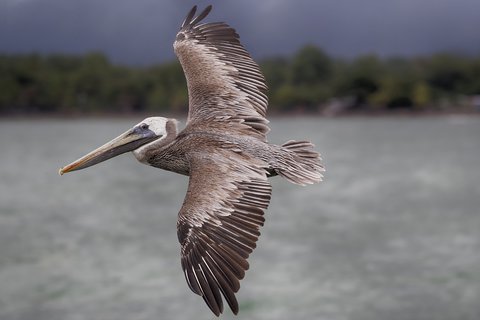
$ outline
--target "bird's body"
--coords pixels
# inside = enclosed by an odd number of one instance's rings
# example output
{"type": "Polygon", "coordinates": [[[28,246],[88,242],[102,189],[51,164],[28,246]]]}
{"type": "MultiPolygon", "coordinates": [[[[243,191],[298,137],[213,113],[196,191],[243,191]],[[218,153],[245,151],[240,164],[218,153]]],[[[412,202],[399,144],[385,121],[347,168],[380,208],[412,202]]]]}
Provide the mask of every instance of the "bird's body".
{"type": "Polygon", "coordinates": [[[234,313],[238,313],[238,303],[235,297],[248,266],[247,258],[254,248],[264,222],[264,211],[268,206],[271,196],[271,187],[267,177],[279,175],[296,184],[305,185],[321,181],[323,169],[319,154],[313,150],[313,144],[306,141],[289,141],[281,145],[267,143],[268,123],[265,117],[268,104],[265,81],[258,67],[241,45],[234,30],[224,23],[199,23],[210,12],[210,6],[195,18],[196,6],[191,10],[177,35],[174,48],[186,75],[189,93],[189,114],[186,127],[178,133],[176,120],[159,117],[147,118],[120,136],[60,170],[60,174],[88,167],[131,150],[138,161],[151,166],[189,176],[189,184],[186,196],[178,217],[177,229],[181,250],[181,262],[187,283],[193,292],[201,295],[212,311],[218,316],[223,310],[222,294],[234,313]]]}
{"type": "MultiPolygon", "coordinates": [[[[196,157],[206,158],[221,152],[226,156],[233,156],[234,154],[246,160],[255,159],[262,162],[262,166],[268,172],[268,176],[273,176],[278,174],[280,170],[290,171],[292,169],[287,168],[287,163],[297,163],[296,154],[285,147],[274,145],[249,136],[236,136],[205,131],[201,131],[185,132],[185,129],[177,136],[175,131],[168,133],[172,135],[171,142],[167,143],[163,140],[161,145],[148,145],[144,148],[139,148],[133,152],[138,161],[151,166],[184,175],[190,176],[190,160],[196,157]]],[[[300,180],[294,183],[303,184],[300,180]]],[[[167,120],[176,123],[174,119],[167,120]]],[[[317,154],[312,154],[313,158],[317,154]]]]}

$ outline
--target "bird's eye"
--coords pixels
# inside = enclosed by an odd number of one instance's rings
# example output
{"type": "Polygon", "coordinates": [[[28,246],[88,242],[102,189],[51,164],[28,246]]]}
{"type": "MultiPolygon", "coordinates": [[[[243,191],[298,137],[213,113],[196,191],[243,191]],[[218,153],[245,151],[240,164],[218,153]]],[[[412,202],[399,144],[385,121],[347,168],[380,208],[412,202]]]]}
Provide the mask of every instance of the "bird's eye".
{"type": "Polygon", "coordinates": [[[148,129],[150,127],[146,124],[144,123],[140,125],[140,128],[144,130],[148,129]]]}

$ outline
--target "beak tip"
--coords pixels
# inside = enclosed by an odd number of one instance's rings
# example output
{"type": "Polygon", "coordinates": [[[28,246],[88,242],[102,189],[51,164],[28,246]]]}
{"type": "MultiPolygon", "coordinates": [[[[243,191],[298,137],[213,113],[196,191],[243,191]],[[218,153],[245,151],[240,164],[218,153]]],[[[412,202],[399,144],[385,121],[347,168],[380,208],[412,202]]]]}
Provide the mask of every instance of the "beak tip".
{"type": "Polygon", "coordinates": [[[58,172],[61,177],[64,173],[63,169],[65,168],[60,168],[58,172]]]}

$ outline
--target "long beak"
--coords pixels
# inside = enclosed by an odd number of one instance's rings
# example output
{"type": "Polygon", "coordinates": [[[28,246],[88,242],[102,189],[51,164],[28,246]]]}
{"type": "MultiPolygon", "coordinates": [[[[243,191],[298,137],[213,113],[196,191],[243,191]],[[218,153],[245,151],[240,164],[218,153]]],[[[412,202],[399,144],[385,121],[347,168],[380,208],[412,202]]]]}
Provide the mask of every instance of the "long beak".
{"type": "Polygon", "coordinates": [[[148,130],[148,132],[140,132],[134,128],[124,133],[107,143],[59,170],[59,174],[62,175],[65,173],[86,168],[94,165],[119,155],[136,149],[142,145],[159,138],[154,133],[148,130]]]}

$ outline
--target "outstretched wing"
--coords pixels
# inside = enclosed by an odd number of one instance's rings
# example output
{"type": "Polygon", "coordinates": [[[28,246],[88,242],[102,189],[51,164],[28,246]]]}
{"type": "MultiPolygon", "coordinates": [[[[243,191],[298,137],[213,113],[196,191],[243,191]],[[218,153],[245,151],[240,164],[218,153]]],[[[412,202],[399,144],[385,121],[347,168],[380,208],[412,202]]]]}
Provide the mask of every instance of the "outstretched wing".
{"type": "Polygon", "coordinates": [[[249,266],[247,259],[254,248],[264,222],[264,211],[268,206],[271,195],[271,187],[267,179],[262,163],[252,164],[253,159],[248,159],[232,151],[219,151],[207,158],[203,155],[191,160],[191,167],[188,191],[179,215],[177,226],[178,237],[181,244],[181,262],[186,280],[191,290],[202,297],[216,316],[223,312],[222,293],[234,314],[238,313],[238,304],[234,294],[240,289],[239,283],[249,266]]]}
{"type": "MultiPolygon", "coordinates": [[[[212,8],[209,6],[195,18],[196,6],[190,11],[177,34],[174,44],[174,48],[182,66],[187,80],[189,95],[189,112],[187,126],[192,125],[215,128],[218,122],[229,122],[229,130],[253,135],[265,141],[265,134],[269,131],[266,115],[268,101],[266,93],[267,89],[264,77],[258,66],[243,47],[235,30],[225,23],[220,22],[201,24],[200,21],[206,17],[212,8]],[[208,127],[204,123],[208,121],[208,127]]],[[[225,129],[225,124],[218,126],[225,129]]]]}

